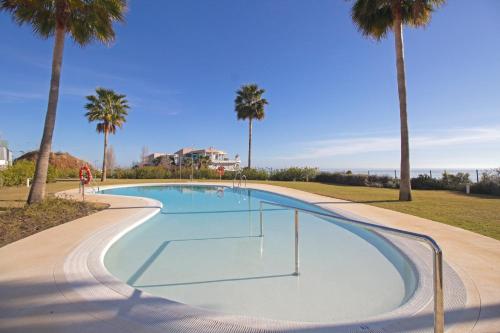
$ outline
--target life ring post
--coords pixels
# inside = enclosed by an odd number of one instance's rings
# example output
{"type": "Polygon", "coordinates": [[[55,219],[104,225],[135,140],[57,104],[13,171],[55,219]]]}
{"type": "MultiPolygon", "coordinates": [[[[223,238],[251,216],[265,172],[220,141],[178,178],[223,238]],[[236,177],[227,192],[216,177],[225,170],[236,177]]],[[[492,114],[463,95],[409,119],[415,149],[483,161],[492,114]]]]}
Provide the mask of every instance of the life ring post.
{"type": "Polygon", "coordinates": [[[92,180],[92,174],[90,169],[88,165],[87,166],[86,164],[82,166],[79,171],[79,178],[81,183],[82,189],[82,196],[83,202],[85,199],[85,185],[89,185],[92,180]]]}
{"type": "Polygon", "coordinates": [[[222,176],[224,175],[225,170],[224,165],[223,167],[222,165],[218,167],[217,170],[218,175],[219,173],[220,181],[222,180],[222,176]]]}

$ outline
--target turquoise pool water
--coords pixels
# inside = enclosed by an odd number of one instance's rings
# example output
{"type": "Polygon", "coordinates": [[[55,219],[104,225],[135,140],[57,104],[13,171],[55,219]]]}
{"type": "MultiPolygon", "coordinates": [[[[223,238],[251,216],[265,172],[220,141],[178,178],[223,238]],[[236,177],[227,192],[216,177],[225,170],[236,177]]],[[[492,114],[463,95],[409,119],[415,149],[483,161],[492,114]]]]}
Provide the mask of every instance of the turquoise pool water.
{"type": "Polygon", "coordinates": [[[228,313],[274,319],[310,322],[329,322],[360,319],[390,311],[402,305],[416,289],[416,278],[409,262],[394,246],[378,235],[360,228],[345,225],[337,219],[326,219],[300,212],[300,276],[294,276],[294,236],[293,211],[267,206],[264,212],[264,236],[260,238],[259,215],[259,203],[263,200],[314,210],[323,211],[318,207],[298,200],[259,190],[209,186],[170,185],[166,186],[143,186],[118,188],[100,191],[105,194],[148,197],[161,201],[164,207],[160,213],[123,236],[112,245],[104,257],[104,264],[111,273],[131,286],[149,293],[201,308],[228,313]]]}

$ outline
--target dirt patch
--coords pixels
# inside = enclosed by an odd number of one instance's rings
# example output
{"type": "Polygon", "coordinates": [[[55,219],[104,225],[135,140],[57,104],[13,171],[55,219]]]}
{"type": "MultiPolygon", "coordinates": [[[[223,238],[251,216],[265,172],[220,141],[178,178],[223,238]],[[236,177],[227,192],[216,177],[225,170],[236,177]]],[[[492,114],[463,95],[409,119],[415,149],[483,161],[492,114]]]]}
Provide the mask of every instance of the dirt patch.
{"type": "MultiPolygon", "coordinates": [[[[73,156],[66,152],[51,152],[49,159],[49,164],[57,169],[74,169],[78,170],[82,166],[89,163],[85,161],[73,156]]],[[[15,160],[17,161],[21,160],[36,161],[38,157],[38,151],[32,151],[24,154],[15,160]]]]}
{"type": "Polygon", "coordinates": [[[0,247],[4,246],[10,243],[55,226],[95,213],[108,207],[106,204],[85,202],[56,198],[50,198],[39,204],[31,205],[20,208],[12,208],[0,213],[0,247]]]}

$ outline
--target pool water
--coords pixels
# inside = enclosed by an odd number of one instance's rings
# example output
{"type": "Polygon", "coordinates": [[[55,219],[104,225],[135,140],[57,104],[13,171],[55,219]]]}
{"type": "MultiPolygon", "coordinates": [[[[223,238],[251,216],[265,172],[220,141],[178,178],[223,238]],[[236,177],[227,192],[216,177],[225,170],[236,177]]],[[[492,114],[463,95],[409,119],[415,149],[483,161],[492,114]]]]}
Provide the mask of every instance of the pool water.
{"type": "Polygon", "coordinates": [[[325,219],[306,213],[299,213],[300,275],[294,277],[294,227],[292,210],[265,205],[263,237],[260,237],[259,201],[269,201],[314,210],[323,211],[318,207],[298,200],[259,190],[209,186],[170,185],[166,186],[142,186],[118,188],[100,191],[107,194],[138,196],[156,199],[164,203],[161,212],[118,239],[105,254],[104,263],[109,272],[129,285],[152,294],[197,307],[227,313],[275,319],[308,322],[330,322],[360,319],[390,311],[402,305],[416,289],[416,278],[409,262],[394,246],[375,233],[356,227],[348,226],[336,219],[325,219]]]}

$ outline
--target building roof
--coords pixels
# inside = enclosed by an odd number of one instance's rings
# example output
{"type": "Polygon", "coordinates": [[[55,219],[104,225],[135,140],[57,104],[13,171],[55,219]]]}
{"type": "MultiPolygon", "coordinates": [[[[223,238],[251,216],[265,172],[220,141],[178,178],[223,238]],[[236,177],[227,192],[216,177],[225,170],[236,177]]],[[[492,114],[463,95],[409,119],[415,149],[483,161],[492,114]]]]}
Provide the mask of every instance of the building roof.
{"type": "Polygon", "coordinates": [[[189,147],[184,147],[186,148],[182,148],[175,153],[176,154],[183,155],[188,153],[194,150],[193,148],[189,147]]]}
{"type": "Polygon", "coordinates": [[[176,154],[174,154],[163,152],[155,152],[153,153],[152,153],[146,156],[148,157],[157,158],[155,157],[166,156],[172,156],[176,154]]]}
{"type": "Polygon", "coordinates": [[[176,152],[176,154],[185,155],[191,153],[211,153],[222,154],[226,154],[224,151],[216,149],[213,147],[198,149],[193,148],[189,147],[185,147],[176,152]]]}
{"type": "Polygon", "coordinates": [[[213,147],[209,147],[208,149],[203,149],[206,151],[204,152],[210,153],[214,153],[225,154],[225,152],[221,150],[218,150],[213,147]]]}

